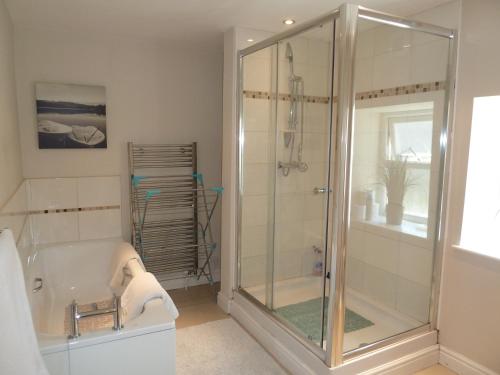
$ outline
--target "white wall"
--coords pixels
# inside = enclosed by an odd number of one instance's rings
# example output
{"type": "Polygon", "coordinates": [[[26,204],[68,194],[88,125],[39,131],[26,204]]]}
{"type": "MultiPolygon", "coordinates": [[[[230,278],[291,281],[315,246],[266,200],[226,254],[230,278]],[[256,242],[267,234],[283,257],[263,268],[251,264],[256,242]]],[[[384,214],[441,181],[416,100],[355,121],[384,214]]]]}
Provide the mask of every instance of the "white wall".
{"type": "MultiPolygon", "coordinates": [[[[122,221],[124,238],[129,238],[128,184],[128,163],[126,143],[130,141],[146,143],[178,143],[199,141],[199,169],[205,176],[208,185],[221,185],[222,89],[222,50],[206,48],[202,45],[168,44],[159,40],[116,37],[102,37],[45,30],[16,29],[15,39],[16,45],[15,52],[19,115],[24,174],[26,178],[99,176],[121,175],[122,195],[122,221]],[[106,85],[108,146],[106,150],[39,150],[37,143],[34,94],[34,83],[39,81],[106,85]]],[[[220,226],[217,215],[214,231],[219,239],[220,226]]]]}
{"type": "Polygon", "coordinates": [[[500,261],[453,248],[459,241],[466,175],[467,158],[472,112],[473,98],[479,96],[500,95],[500,76],[498,71],[500,64],[500,51],[497,47],[500,34],[500,2],[496,0],[463,0],[459,41],[458,69],[455,118],[453,144],[452,171],[449,198],[448,225],[443,280],[441,291],[440,316],[439,324],[441,344],[500,374],[500,323],[500,261]]]}
{"type": "Polygon", "coordinates": [[[0,206],[1,208],[14,193],[22,180],[22,176],[21,159],[18,126],[16,102],[16,92],[14,70],[14,54],[13,29],[10,17],[3,0],[0,0],[0,206]]]}

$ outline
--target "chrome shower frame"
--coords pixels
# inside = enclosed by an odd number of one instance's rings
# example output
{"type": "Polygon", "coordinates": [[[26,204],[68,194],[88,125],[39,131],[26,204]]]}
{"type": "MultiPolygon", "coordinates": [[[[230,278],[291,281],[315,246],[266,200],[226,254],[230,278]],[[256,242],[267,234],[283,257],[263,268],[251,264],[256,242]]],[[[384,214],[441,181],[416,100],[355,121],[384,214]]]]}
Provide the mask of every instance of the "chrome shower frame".
{"type": "MultiPolygon", "coordinates": [[[[331,269],[336,275],[330,281],[330,288],[325,351],[299,335],[285,323],[271,315],[278,325],[286,330],[289,335],[300,342],[330,367],[341,365],[343,362],[417,335],[437,329],[437,316],[443,252],[444,248],[443,235],[446,224],[447,194],[449,179],[449,153],[447,140],[450,136],[453,110],[456,62],[456,32],[453,30],[376,11],[352,4],[344,4],[339,8],[315,19],[238,51],[238,76],[237,85],[238,102],[239,140],[243,139],[242,90],[243,57],[332,20],[341,37],[334,39],[334,57],[339,56],[339,61],[335,61],[332,68],[332,77],[339,77],[338,107],[335,112],[332,104],[331,113],[332,129],[331,133],[330,186],[334,189],[328,205],[328,252],[331,258],[331,269]],[[354,73],[354,57],[359,19],[363,19],[446,38],[450,41],[444,117],[440,137],[440,162],[439,177],[440,185],[438,193],[437,211],[439,215],[436,221],[434,240],[434,266],[431,290],[430,313],[430,323],[348,352],[343,352],[343,331],[345,307],[346,241],[350,220],[350,180],[353,118],[355,106],[354,73]],[[335,71],[342,73],[336,76],[335,71]]],[[[237,250],[234,293],[252,302],[261,310],[269,312],[267,308],[240,287],[241,256],[242,180],[243,143],[237,141],[237,188],[238,196],[236,236],[237,250]]]]}

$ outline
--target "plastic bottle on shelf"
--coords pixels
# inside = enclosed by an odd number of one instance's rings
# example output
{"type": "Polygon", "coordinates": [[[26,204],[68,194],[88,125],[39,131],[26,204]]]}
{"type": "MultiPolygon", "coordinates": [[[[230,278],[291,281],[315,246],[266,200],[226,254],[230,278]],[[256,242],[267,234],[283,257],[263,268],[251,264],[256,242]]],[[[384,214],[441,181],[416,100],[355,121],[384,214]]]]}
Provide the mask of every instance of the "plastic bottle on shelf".
{"type": "Polygon", "coordinates": [[[365,220],[370,221],[375,221],[378,215],[379,205],[379,204],[375,202],[375,193],[373,190],[369,189],[370,190],[366,190],[366,211],[365,220]]]}

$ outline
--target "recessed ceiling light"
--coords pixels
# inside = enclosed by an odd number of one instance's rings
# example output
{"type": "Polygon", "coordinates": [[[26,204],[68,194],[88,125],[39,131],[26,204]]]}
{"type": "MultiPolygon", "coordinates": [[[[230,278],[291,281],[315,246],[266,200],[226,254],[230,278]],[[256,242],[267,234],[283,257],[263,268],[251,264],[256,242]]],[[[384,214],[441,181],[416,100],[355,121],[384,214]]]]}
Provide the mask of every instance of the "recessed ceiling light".
{"type": "Polygon", "coordinates": [[[290,19],[286,19],[282,22],[286,25],[291,25],[295,23],[295,20],[288,18],[290,19]]]}
{"type": "Polygon", "coordinates": [[[254,42],[254,39],[250,38],[246,40],[248,41],[246,42],[254,42]]]}

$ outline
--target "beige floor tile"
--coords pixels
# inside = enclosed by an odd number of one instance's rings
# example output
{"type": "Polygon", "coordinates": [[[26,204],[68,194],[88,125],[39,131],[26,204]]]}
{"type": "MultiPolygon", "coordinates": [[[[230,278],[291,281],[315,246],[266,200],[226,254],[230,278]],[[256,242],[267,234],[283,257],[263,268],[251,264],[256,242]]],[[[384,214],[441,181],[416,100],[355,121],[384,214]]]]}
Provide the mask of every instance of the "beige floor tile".
{"type": "Polygon", "coordinates": [[[220,289],[220,285],[221,284],[217,283],[212,286],[206,285],[193,286],[186,289],[185,288],[170,290],[168,292],[171,297],[178,308],[183,307],[213,302],[216,304],[217,294],[220,289]]]}
{"type": "Polygon", "coordinates": [[[414,374],[417,375],[457,375],[456,373],[450,370],[445,367],[438,364],[416,373],[414,374]]]}
{"type": "Polygon", "coordinates": [[[228,314],[227,314],[214,303],[207,303],[205,304],[198,304],[190,306],[179,308],[179,316],[176,322],[176,328],[180,329],[213,321],[230,318],[228,314]]]}
{"type": "Polygon", "coordinates": [[[176,321],[176,328],[180,329],[209,322],[227,318],[230,316],[217,306],[217,294],[221,285],[217,283],[212,286],[206,285],[195,286],[184,289],[169,290],[168,292],[179,310],[179,316],[176,321]]]}

